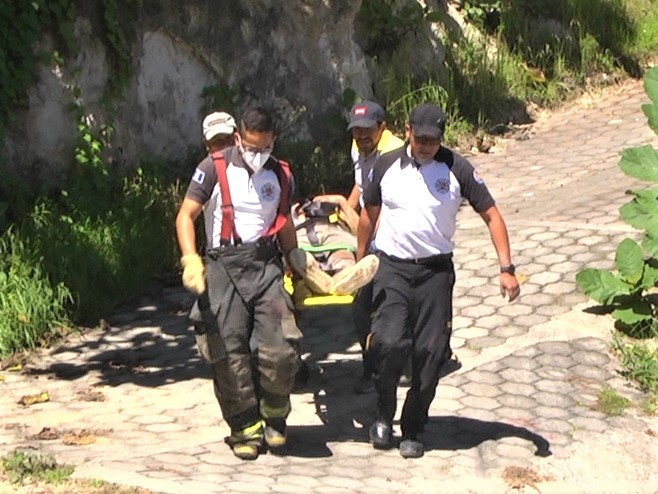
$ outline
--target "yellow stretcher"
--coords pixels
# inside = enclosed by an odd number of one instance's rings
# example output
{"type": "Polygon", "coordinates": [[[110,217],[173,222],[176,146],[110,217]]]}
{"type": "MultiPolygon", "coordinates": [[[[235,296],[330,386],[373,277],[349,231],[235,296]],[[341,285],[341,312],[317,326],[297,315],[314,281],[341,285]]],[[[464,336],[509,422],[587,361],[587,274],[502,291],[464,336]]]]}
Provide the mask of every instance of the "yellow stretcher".
{"type": "MultiPolygon", "coordinates": [[[[326,305],[347,304],[351,304],[354,299],[354,294],[342,295],[338,295],[310,294],[301,301],[301,305],[305,307],[326,305]]],[[[356,250],[353,246],[346,244],[334,244],[327,246],[320,246],[300,245],[298,249],[311,253],[315,256],[321,256],[337,250],[348,250],[356,254],[356,250]]],[[[289,274],[284,277],[284,287],[289,294],[294,295],[293,281],[289,274]]]]}

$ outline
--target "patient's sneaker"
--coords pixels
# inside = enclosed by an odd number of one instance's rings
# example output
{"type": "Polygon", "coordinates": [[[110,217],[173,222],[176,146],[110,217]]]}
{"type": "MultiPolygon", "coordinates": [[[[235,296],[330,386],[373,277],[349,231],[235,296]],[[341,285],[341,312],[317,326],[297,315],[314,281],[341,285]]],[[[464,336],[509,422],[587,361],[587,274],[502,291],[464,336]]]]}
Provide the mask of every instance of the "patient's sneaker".
{"type": "Polygon", "coordinates": [[[331,291],[333,284],[333,279],[321,269],[317,262],[311,253],[305,252],[300,249],[296,248],[291,250],[288,255],[288,259],[292,267],[304,280],[308,288],[312,291],[319,294],[326,294],[331,291]]]}
{"type": "Polygon", "coordinates": [[[335,274],[333,278],[334,285],[333,289],[333,293],[340,295],[350,294],[370,282],[373,278],[378,268],[379,260],[376,256],[371,254],[366,256],[354,265],[343,270],[335,274]]]}

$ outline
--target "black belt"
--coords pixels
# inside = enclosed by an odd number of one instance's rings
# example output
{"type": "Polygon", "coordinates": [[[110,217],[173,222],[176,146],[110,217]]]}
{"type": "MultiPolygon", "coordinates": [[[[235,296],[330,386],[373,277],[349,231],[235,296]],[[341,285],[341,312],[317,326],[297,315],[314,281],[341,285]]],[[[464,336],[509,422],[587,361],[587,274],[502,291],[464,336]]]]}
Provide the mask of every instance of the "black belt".
{"type": "Polygon", "coordinates": [[[452,259],[453,255],[452,253],[436,254],[436,255],[420,258],[400,258],[395,256],[389,255],[380,251],[379,253],[383,256],[395,262],[409,263],[413,264],[426,265],[435,265],[443,263],[452,259]]]}
{"type": "Polygon", "coordinates": [[[229,250],[242,250],[246,251],[251,250],[261,250],[262,248],[269,249],[278,249],[274,236],[270,236],[266,237],[262,237],[254,242],[241,242],[236,245],[231,244],[225,245],[221,245],[217,248],[209,249],[207,252],[208,257],[215,259],[219,257],[222,252],[229,250]]]}

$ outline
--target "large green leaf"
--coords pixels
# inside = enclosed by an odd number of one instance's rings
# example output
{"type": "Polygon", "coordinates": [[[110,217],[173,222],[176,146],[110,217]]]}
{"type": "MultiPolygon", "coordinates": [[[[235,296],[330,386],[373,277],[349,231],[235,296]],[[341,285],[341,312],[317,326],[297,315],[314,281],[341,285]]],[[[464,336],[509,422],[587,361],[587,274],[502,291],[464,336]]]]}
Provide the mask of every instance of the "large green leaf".
{"type": "Polygon", "coordinates": [[[622,171],[626,174],[644,181],[649,181],[658,183],[658,151],[654,149],[650,144],[631,148],[623,150],[619,165],[622,171]]]}
{"type": "Polygon", "coordinates": [[[658,134],[658,67],[654,67],[645,74],[644,81],[644,87],[647,94],[653,103],[654,104],[646,104],[641,107],[648,119],[648,124],[653,131],[658,134]]]}
{"type": "Polygon", "coordinates": [[[654,287],[658,284],[658,266],[646,263],[644,267],[644,270],[641,285],[642,289],[646,290],[650,289],[654,287]]]}
{"type": "Polygon", "coordinates": [[[658,258],[658,234],[654,235],[653,233],[647,233],[642,241],[642,245],[645,250],[654,258],[658,258]]]}
{"type": "Polygon", "coordinates": [[[631,284],[636,285],[642,277],[644,266],[644,260],[642,248],[632,239],[626,238],[617,247],[615,258],[615,264],[619,272],[623,279],[631,284]]]}
{"type": "Polygon", "coordinates": [[[658,134],[658,105],[654,104],[645,104],[641,107],[647,119],[649,127],[654,131],[654,133],[658,134]]]}
{"type": "Polygon", "coordinates": [[[658,104],[658,66],[652,68],[646,72],[643,81],[645,90],[650,99],[655,103],[658,104]]]}
{"type": "Polygon", "coordinates": [[[636,228],[643,230],[652,231],[658,228],[658,188],[654,188],[629,192],[635,196],[632,201],[624,205],[619,209],[622,219],[628,224],[636,228]]]}
{"type": "Polygon", "coordinates": [[[632,325],[641,321],[646,320],[652,317],[652,308],[650,304],[643,300],[635,300],[631,305],[620,307],[612,312],[612,316],[616,319],[626,324],[632,325]]]}
{"type": "Polygon", "coordinates": [[[576,276],[576,281],[581,291],[594,300],[604,305],[608,304],[616,297],[620,295],[627,295],[631,293],[632,287],[609,271],[600,269],[588,268],[579,272],[576,276]]]}

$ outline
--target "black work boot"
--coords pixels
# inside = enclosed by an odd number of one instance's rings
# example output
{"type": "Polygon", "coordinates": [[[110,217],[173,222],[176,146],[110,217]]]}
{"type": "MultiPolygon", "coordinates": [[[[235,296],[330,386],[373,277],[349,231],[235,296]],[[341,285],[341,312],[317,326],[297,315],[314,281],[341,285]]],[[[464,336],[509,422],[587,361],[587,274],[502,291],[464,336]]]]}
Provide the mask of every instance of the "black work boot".
{"type": "Polygon", "coordinates": [[[393,447],[393,439],[392,424],[383,420],[375,420],[369,430],[369,437],[371,443],[375,449],[387,449],[393,447]]]}
{"type": "Polygon", "coordinates": [[[410,437],[404,437],[400,443],[399,448],[400,455],[405,458],[421,458],[424,454],[424,448],[423,443],[419,440],[418,436],[414,436],[410,437]]]}

